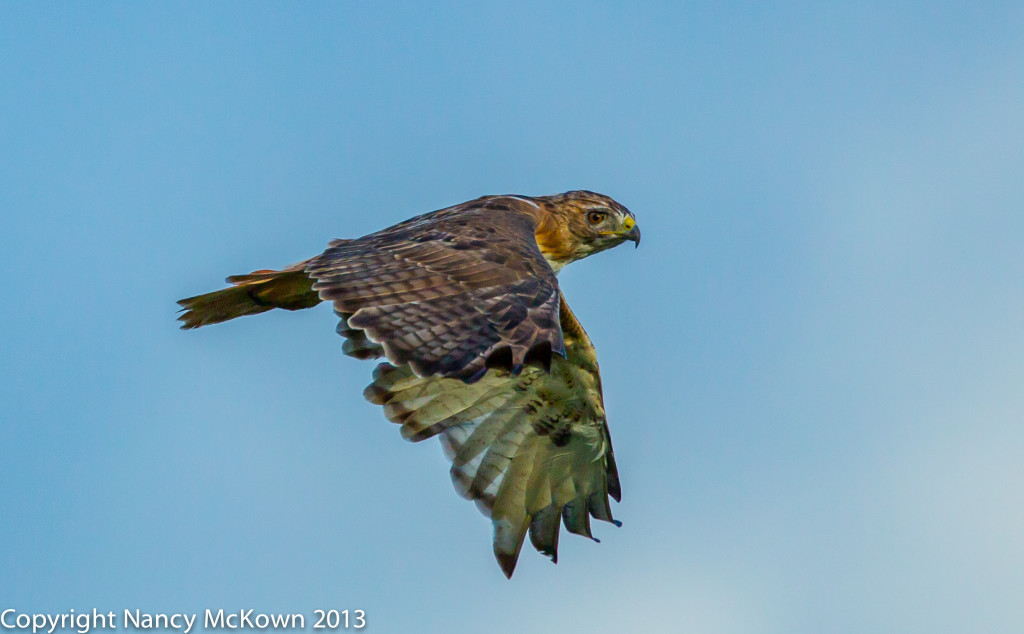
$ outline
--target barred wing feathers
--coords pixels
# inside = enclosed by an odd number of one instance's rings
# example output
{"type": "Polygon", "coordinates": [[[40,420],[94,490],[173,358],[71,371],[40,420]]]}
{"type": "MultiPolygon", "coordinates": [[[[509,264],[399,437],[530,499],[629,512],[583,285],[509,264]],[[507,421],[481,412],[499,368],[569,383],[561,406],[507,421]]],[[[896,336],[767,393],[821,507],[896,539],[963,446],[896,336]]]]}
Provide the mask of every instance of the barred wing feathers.
{"type": "Polygon", "coordinates": [[[590,517],[614,523],[608,497],[620,500],[620,487],[604,412],[596,355],[589,339],[559,293],[560,324],[567,357],[553,356],[550,371],[534,366],[525,367],[517,377],[504,370],[492,370],[474,383],[434,376],[420,377],[408,367],[381,363],[374,372],[374,381],[364,392],[369,401],[383,406],[386,418],[401,425],[402,436],[415,442],[438,435],[447,457],[452,461],[451,476],[458,493],[475,501],[478,507],[494,524],[494,552],[506,576],[511,576],[527,532],[535,549],[556,561],[560,522],[571,532],[591,537],[590,517]]]}
{"type": "Polygon", "coordinates": [[[338,331],[349,337],[346,352],[365,358],[384,354],[394,366],[408,365],[416,376],[456,377],[471,383],[483,376],[489,366],[518,374],[526,364],[549,365],[552,354],[563,354],[564,347],[558,321],[558,287],[553,271],[544,259],[535,240],[536,219],[522,207],[530,202],[504,197],[489,197],[423,215],[359,239],[335,241],[323,254],[309,261],[305,270],[321,300],[332,301],[342,321],[338,331]]]}

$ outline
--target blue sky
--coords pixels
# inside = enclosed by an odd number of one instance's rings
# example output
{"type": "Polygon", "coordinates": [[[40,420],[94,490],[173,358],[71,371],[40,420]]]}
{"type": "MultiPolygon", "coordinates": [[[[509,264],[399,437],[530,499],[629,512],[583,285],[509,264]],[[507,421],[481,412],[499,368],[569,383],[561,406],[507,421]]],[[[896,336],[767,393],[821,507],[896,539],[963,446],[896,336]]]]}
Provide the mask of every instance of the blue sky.
{"type": "Polygon", "coordinates": [[[0,367],[0,601],[23,612],[143,609],[164,612],[252,607],[262,611],[366,610],[373,631],[929,632],[1022,631],[1024,574],[1024,212],[1024,11],[1018,3],[879,3],[845,7],[795,3],[411,3],[0,4],[0,167],[3,363],[0,367]],[[641,249],[617,249],[570,267],[561,276],[562,289],[597,345],[623,487],[622,528],[596,526],[601,544],[564,536],[558,566],[526,550],[510,583],[490,556],[490,523],[454,493],[437,443],[408,444],[361,395],[372,367],[342,356],[330,309],[267,315],[186,333],[176,329],[174,300],[218,287],[228,274],[284,265],[317,253],[333,238],[358,236],[422,212],[490,193],[547,194],[581,187],[608,193],[634,211],[645,236],[641,249]]]}

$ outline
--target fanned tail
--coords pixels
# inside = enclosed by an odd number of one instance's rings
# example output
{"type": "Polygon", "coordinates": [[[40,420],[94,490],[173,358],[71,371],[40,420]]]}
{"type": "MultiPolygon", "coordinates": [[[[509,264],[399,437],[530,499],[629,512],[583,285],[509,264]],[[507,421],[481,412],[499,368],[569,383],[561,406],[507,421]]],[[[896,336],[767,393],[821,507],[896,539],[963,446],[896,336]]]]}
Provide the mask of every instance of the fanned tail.
{"type": "Polygon", "coordinates": [[[177,318],[183,322],[181,329],[190,329],[225,321],[246,315],[258,314],[276,308],[295,310],[310,308],[322,301],[312,287],[314,280],[305,273],[305,261],[279,271],[269,270],[256,271],[247,275],[230,276],[226,280],[232,287],[184,299],[178,301],[184,312],[177,318]]]}

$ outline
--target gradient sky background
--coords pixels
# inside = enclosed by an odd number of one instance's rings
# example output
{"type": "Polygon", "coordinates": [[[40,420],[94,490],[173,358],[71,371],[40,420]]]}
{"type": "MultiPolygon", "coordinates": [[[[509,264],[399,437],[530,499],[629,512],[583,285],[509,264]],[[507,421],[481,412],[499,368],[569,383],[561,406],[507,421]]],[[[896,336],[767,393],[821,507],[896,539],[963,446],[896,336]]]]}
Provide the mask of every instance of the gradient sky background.
{"type": "Polygon", "coordinates": [[[259,609],[311,613],[316,608],[365,609],[373,632],[526,631],[781,633],[1024,632],[1024,9],[1020,3],[882,3],[843,7],[765,3],[336,3],[0,3],[0,171],[3,361],[0,371],[0,604],[23,611],[259,609]],[[177,330],[175,299],[221,287],[223,276],[291,263],[319,252],[332,237],[355,237],[417,214],[489,193],[547,194],[577,187],[609,193],[636,213],[645,241],[576,264],[561,275],[563,289],[597,346],[625,497],[614,510],[624,527],[596,524],[600,545],[563,534],[558,566],[525,549],[512,582],[504,580],[490,552],[490,522],[454,493],[437,443],[409,444],[361,395],[372,366],[342,356],[331,309],[267,315],[188,333],[177,330]]]}

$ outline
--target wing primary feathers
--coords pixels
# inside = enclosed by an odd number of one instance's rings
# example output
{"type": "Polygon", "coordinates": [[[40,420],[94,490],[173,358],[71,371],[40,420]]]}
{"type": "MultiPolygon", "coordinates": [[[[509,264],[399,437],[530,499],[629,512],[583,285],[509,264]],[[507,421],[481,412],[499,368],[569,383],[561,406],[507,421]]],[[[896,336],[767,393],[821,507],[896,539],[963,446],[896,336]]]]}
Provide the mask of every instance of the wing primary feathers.
{"type": "Polygon", "coordinates": [[[575,534],[586,536],[596,542],[600,541],[592,535],[589,521],[590,515],[589,515],[585,498],[577,498],[563,507],[562,512],[562,516],[564,524],[567,530],[575,534]]]}
{"type": "Polygon", "coordinates": [[[553,504],[538,511],[530,520],[529,533],[532,544],[537,551],[551,558],[552,562],[557,564],[557,552],[560,523],[560,513],[558,508],[553,504]]]}

